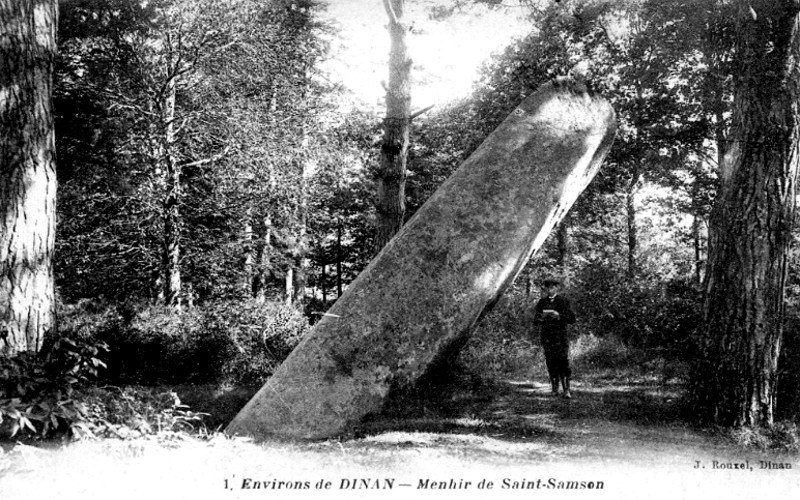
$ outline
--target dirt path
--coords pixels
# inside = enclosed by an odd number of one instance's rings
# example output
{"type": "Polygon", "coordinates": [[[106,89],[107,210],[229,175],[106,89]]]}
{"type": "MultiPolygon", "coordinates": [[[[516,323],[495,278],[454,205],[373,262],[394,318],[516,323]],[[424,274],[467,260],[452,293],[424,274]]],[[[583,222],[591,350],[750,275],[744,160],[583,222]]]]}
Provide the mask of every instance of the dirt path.
{"type": "MultiPolygon", "coordinates": [[[[551,396],[549,385],[543,382],[526,380],[503,380],[491,386],[475,390],[456,390],[447,401],[428,403],[436,408],[427,415],[427,408],[423,407],[420,415],[380,419],[366,427],[365,433],[379,436],[364,440],[369,442],[388,432],[429,433],[455,436],[472,434],[507,442],[509,450],[528,447],[529,451],[537,450],[542,460],[612,461],[646,463],[692,463],[696,460],[714,457],[737,458],[754,455],[733,444],[730,439],[693,427],[680,419],[678,405],[680,386],[642,382],[578,381],[573,383],[572,399],[551,396]]],[[[769,452],[761,455],[777,458],[781,453],[769,452]]],[[[492,450],[492,453],[504,454],[502,450],[492,450]]],[[[349,441],[354,447],[359,441],[349,441]]]]}
{"type": "Polygon", "coordinates": [[[677,416],[678,387],[647,383],[625,383],[596,380],[575,382],[572,400],[551,397],[545,383],[526,380],[504,380],[493,384],[459,389],[438,400],[429,400],[385,415],[364,426],[360,437],[312,443],[271,442],[259,444],[219,437],[209,440],[108,440],[47,447],[16,446],[0,454],[0,496],[2,500],[124,498],[250,499],[273,498],[486,498],[534,498],[538,496],[561,498],[755,498],[766,495],[793,498],[800,489],[800,459],[795,455],[741,449],[722,437],[684,424],[677,416]],[[792,469],[761,469],[761,460],[777,464],[791,463],[792,469]],[[719,468],[723,464],[745,464],[745,469],[719,468]]]}

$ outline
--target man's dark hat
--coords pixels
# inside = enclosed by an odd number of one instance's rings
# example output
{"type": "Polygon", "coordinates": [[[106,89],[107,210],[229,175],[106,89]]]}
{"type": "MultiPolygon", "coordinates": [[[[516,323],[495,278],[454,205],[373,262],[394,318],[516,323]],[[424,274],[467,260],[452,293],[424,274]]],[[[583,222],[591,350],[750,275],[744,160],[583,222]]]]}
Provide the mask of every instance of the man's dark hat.
{"type": "Polygon", "coordinates": [[[543,281],[543,286],[547,287],[552,286],[560,285],[561,281],[552,278],[548,278],[543,281]]]}

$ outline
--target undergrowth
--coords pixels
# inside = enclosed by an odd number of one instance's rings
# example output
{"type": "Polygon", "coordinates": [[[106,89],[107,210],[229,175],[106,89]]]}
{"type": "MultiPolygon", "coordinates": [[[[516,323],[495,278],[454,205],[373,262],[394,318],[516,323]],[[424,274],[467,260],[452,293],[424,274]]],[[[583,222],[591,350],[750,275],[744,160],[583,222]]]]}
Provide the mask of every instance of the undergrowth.
{"type": "Polygon", "coordinates": [[[10,357],[0,357],[0,436],[14,437],[18,435],[50,437],[71,432],[87,419],[87,408],[78,391],[98,376],[98,370],[106,366],[103,359],[108,347],[103,343],[80,338],[60,337],[46,353],[38,354],[25,351],[10,357]]]}
{"type": "Polygon", "coordinates": [[[768,427],[760,427],[756,428],[746,427],[737,428],[729,431],[731,437],[740,447],[761,450],[771,450],[795,453],[800,452],[800,431],[797,424],[792,422],[780,422],[768,427]]]}
{"type": "Polygon", "coordinates": [[[84,439],[109,437],[132,438],[144,436],[175,437],[182,433],[202,434],[205,430],[202,413],[194,412],[182,403],[174,391],[159,388],[99,386],[94,385],[99,374],[106,366],[107,347],[105,343],[81,338],[61,337],[45,355],[23,352],[11,357],[0,357],[0,439],[34,440],[58,438],[84,439]]]}
{"type": "Polygon", "coordinates": [[[145,387],[123,387],[105,386],[90,388],[82,395],[87,408],[85,421],[73,426],[78,438],[100,438],[111,437],[129,439],[147,436],[155,436],[161,439],[179,438],[184,435],[189,434],[201,436],[208,435],[204,421],[207,414],[193,411],[182,403],[176,392],[168,389],[145,387]]]}

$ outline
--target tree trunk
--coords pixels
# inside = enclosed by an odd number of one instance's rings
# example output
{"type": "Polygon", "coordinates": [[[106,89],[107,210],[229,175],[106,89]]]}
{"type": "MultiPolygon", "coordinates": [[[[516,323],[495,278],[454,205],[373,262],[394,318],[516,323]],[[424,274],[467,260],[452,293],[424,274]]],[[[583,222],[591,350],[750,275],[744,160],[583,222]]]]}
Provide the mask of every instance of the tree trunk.
{"type": "Polygon", "coordinates": [[[326,271],[327,265],[322,263],[321,268],[321,272],[320,285],[322,300],[323,305],[327,304],[327,282],[326,284],[327,277],[327,273],[326,271]]]}
{"type": "Polygon", "coordinates": [[[253,298],[254,268],[253,228],[251,209],[247,209],[245,217],[245,222],[243,230],[242,253],[243,251],[243,265],[242,290],[246,298],[253,298]]]}
{"type": "Polygon", "coordinates": [[[784,293],[787,271],[787,250],[791,237],[798,155],[798,59],[800,55],[798,32],[798,7],[795,1],[760,0],[747,2],[740,0],[738,17],[732,137],[734,154],[727,155],[729,181],[723,184],[710,219],[703,346],[692,386],[692,392],[702,417],[724,426],[757,426],[772,424],[776,401],[777,365],[785,314],[784,293]]]}
{"type": "Polygon", "coordinates": [[[56,320],[52,258],[54,250],[56,226],[56,200],[55,141],[51,99],[54,62],[56,51],[57,1],[53,0],[28,1],[24,0],[0,0],[0,354],[12,355],[22,351],[38,352],[45,341],[55,334],[56,320]]]}
{"type": "Polygon", "coordinates": [[[260,235],[256,252],[256,257],[257,269],[253,278],[253,295],[257,302],[262,303],[266,301],[266,296],[267,278],[269,274],[271,265],[270,260],[272,249],[272,222],[270,216],[265,216],[260,231],[260,235]]]}
{"type": "MultiPolygon", "coordinates": [[[[297,208],[297,217],[299,225],[297,236],[297,246],[294,250],[295,254],[292,260],[294,265],[293,280],[293,293],[292,304],[301,311],[305,304],[307,260],[308,234],[308,186],[313,170],[312,159],[304,156],[300,161],[300,177],[299,198],[297,208]]],[[[309,140],[307,124],[302,125],[302,144],[304,152],[309,150],[309,140]]]]}
{"type": "Polygon", "coordinates": [[[694,266],[695,282],[697,286],[702,286],[702,273],[703,267],[702,248],[701,235],[702,217],[698,199],[699,193],[699,181],[696,176],[692,188],[692,235],[694,255],[694,266]]]}
{"type": "Polygon", "coordinates": [[[694,256],[694,267],[695,281],[696,285],[701,286],[702,284],[702,271],[703,267],[702,250],[700,229],[702,221],[698,213],[693,214],[692,228],[692,232],[694,256]]]}
{"type": "Polygon", "coordinates": [[[407,155],[409,144],[410,112],[411,101],[410,92],[410,76],[412,62],[407,53],[406,40],[407,27],[402,24],[404,4],[405,0],[384,0],[384,4],[389,17],[388,27],[391,40],[389,68],[390,68],[389,81],[386,96],[386,113],[381,152],[376,211],[377,215],[374,251],[376,255],[402,227],[405,215],[405,190],[407,155]]]}
{"type": "Polygon", "coordinates": [[[338,220],[337,233],[336,262],[336,278],[337,298],[342,296],[343,291],[342,266],[342,244],[343,230],[341,216],[338,220]]]}
{"type": "MultiPolygon", "coordinates": [[[[569,256],[570,250],[568,230],[569,230],[569,217],[566,215],[557,228],[557,246],[558,254],[557,263],[559,267],[559,272],[566,277],[566,272],[568,268],[569,256]]],[[[529,292],[526,288],[526,293],[529,292]]]]}
{"type": "Polygon", "coordinates": [[[292,297],[292,304],[301,311],[305,304],[306,272],[306,265],[304,257],[296,257],[294,260],[293,278],[292,289],[293,296],[292,297]]]}
{"type": "Polygon", "coordinates": [[[636,214],[635,197],[638,187],[640,179],[640,174],[636,173],[632,178],[626,192],[627,239],[628,254],[627,257],[627,276],[629,281],[635,280],[637,269],[638,236],[636,224],[636,214]]]}
{"type": "Polygon", "coordinates": [[[289,306],[293,305],[295,295],[294,288],[294,268],[290,266],[286,272],[285,279],[284,300],[285,304],[289,306]]]}
{"type": "MultiPolygon", "coordinates": [[[[271,207],[265,207],[266,213],[262,220],[256,253],[257,270],[253,279],[253,295],[257,303],[264,303],[266,300],[266,290],[269,276],[271,272],[272,240],[272,218],[270,213],[271,207]]],[[[272,126],[277,126],[278,86],[274,80],[271,87],[269,106],[269,115],[268,120],[272,126]]],[[[270,195],[274,195],[277,185],[276,175],[272,163],[267,164],[268,183],[270,195]]]]}
{"type": "MultiPolygon", "coordinates": [[[[176,97],[176,69],[173,54],[169,54],[167,65],[167,80],[160,104],[162,135],[162,157],[161,161],[165,169],[166,181],[166,190],[163,206],[164,228],[164,238],[163,259],[165,279],[164,283],[165,305],[176,310],[180,310],[181,304],[180,227],[181,172],[175,156],[175,128],[174,124],[176,97]]],[[[168,50],[171,50],[171,40],[168,34],[167,39],[168,50]]]]}

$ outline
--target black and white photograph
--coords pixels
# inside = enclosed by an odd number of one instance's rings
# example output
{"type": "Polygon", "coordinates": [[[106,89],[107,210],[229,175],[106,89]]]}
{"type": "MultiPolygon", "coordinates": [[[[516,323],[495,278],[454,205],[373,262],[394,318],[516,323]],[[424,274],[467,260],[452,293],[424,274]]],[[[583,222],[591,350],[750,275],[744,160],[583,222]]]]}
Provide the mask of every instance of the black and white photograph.
{"type": "Polygon", "coordinates": [[[794,498],[800,490],[800,214],[796,211],[800,157],[800,0],[0,0],[0,500],[185,499],[189,500],[424,499],[595,499],[794,498]]]}

